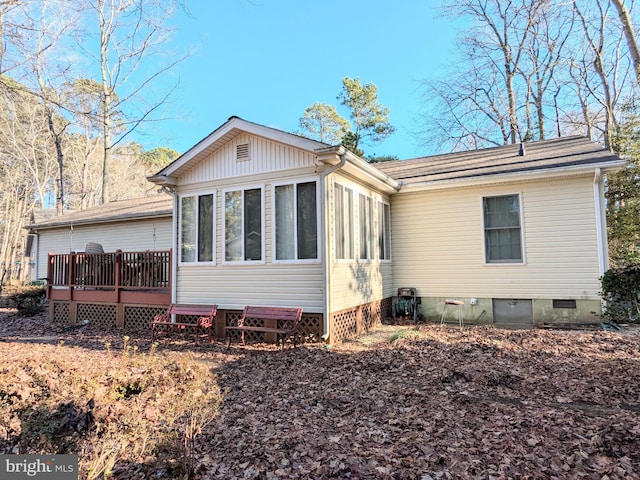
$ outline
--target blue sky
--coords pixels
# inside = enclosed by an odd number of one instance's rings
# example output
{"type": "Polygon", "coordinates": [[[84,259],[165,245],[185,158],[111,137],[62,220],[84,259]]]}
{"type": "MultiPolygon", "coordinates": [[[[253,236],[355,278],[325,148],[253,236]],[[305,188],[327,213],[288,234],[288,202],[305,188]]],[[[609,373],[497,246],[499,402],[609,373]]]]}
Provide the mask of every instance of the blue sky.
{"type": "Polygon", "coordinates": [[[452,54],[456,32],[450,19],[440,17],[440,0],[219,0],[187,0],[190,16],[180,12],[171,20],[175,31],[171,48],[178,51],[193,49],[193,53],[171,72],[179,81],[168,116],[177,117],[157,124],[152,135],[136,138],[147,148],[166,145],[183,153],[233,115],[255,122],[287,131],[297,131],[299,119],[306,108],[316,102],[333,104],[345,118],[349,114],[336,101],[344,77],[359,77],[363,83],[373,83],[378,87],[379,101],[391,110],[390,120],[398,131],[382,143],[363,147],[367,155],[393,155],[406,158],[432,153],[414,134],[421,107],[420,80],[442,76],[452,54]]]}

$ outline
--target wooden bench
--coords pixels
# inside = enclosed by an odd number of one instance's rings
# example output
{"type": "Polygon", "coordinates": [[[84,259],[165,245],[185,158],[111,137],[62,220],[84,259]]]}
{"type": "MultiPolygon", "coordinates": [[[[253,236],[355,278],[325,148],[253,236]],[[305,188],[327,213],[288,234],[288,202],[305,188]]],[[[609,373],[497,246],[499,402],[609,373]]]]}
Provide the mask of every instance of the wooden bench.
{"type": "Polygon", "coordinates": [[[151,323],[152,333],[152,341],[154,341],[157,334],[182,331],[191,326],[195,331],[195,343],[198,345],[202,330],[208,335],[209,343],[213,342],[212,332],[215,318],[217,311],[217,305],[201,305],[171,304],[166,312],[155,316],[151,323]],[[181,321],[183,316],[196,316],[196,321],[186,322],[181,321]],[[176,322],[172,321],[172,315],[176,315],[176,322]]]}
{"type": "Polygon", "coordinates": [[[284,349],[284,342],[288,336],[292,337],[294,348],[296,347],[296,336],[303,309],[299,308],[275,307],[245,306],[242,316],[238,320],[236,325],[226,326],[225,332],[228,339],[227,349],[230,347],[231,341],[230,331],[237,331],[241,332],[242,345],[246,345],[245,336],[245,332],[249,331],[265,333],[275,333],[277,342],[282,338],[282,349],[284,349]],[[264,326],[247,323],[247,320],[264,320],[264,326]]]}

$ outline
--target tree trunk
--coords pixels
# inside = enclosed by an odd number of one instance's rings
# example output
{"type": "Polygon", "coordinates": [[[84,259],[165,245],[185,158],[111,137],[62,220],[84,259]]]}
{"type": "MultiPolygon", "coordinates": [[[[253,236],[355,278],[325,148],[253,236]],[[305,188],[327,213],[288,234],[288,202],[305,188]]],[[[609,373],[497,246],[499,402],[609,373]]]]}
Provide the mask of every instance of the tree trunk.
{"type": "MultiPolygon", "coordinates": [[[[56,215],[61,216],[63,212],[64,200],[64,186],[63,175],[64,155],[63,153],[60,134],[56,132],[53,117],[53,113],[50,108],[45,107],[47,122],[50,134],[55,144],[58,168],[58,190],[56,198],[56,215]]],[[[43,203],[44,199],[42,199],[43,203]]]]}
{"type": "Polygon", "coordinates": [[[109,58],[108,57],[109,31],[113,21],[113,17],[109,18],[105,17],[103,9],[106,8],[104,2],[98,2],[99,6],[98,10],[100,26],[100,58],[101,78],[102,94],[101,98],[102,106],[103,148],[102,180],[101,203],[104,204],[109,202],[109,171],[111,151],[111,107],[112,93],[108,73],[109,58]]]}
{"type": "Polygon", "coordinates": [[[637,81],[640,85],[640,52],[630,14],[624,3],[624,0],[611,0],[611,2],[615,7],[617,9],[621,24],[633,63],[637,81]]]}

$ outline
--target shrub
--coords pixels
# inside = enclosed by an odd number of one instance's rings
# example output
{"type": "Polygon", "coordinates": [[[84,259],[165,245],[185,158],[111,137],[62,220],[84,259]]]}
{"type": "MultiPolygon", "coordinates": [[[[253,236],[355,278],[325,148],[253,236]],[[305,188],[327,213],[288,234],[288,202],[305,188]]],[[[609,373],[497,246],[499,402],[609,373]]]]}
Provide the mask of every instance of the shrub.
{"type": "Polygon", "coordinates": [[[41,312],[45,302],[46,290],[44,286],[27,286],[20,288],[8,298],[8,305],[18,310],[18,314],[26,316],[31,316],[41,312]]]}
{"type": "Polygon", "coordinates": [[[636,322],[640,320],[640,264],[634,264],[625,267],[607,270],[601,279],[601,294],[606,303],[603,315],[608,320],[619,322],[636,322]]]}

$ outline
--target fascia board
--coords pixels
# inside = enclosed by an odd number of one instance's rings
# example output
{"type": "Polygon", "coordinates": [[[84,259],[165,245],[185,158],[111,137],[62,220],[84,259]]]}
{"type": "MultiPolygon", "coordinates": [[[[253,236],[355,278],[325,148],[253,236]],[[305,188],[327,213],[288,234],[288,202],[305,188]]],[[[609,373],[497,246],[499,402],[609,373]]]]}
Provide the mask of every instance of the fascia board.
{"type": "Polygon", "coordinates": [[[368,164],[357,157],[350,157],[342,168],[345,172],[358,179],[384,192],[391,194],[397,193],[400,187],[399,183],[368,164]]]}
{"type": "Polygon", "coordinates": [[[89,218],[77,220],[70,220],[53,223],[49,223],[25,225],[22,228],[29,230],[36,231],[61,228],[65,228],[71,225],[75,226],[84,225],[93,225],[113,223],[117,223],[125,221],[144,220],[162,218],[166,217],[171,218],[174,212],[172,211],[164,211],[153,214],[127,215],[93,219],[89,218]]]}

